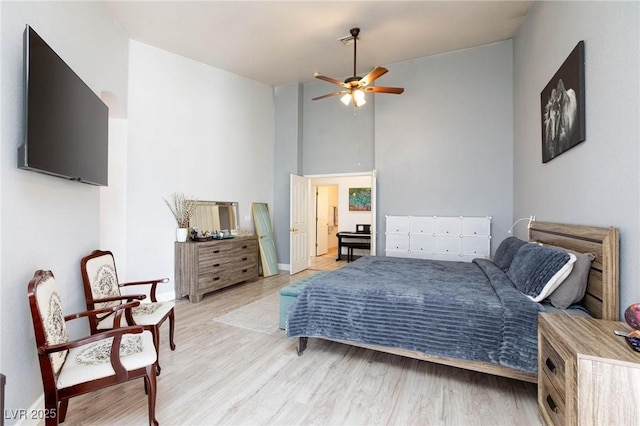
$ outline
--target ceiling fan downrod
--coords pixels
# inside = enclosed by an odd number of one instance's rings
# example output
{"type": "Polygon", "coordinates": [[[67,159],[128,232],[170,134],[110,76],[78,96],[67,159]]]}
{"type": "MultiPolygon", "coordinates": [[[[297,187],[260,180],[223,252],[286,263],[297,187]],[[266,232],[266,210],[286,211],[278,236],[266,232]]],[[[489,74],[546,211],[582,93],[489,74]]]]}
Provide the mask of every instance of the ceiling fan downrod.
{"type": "Polygon", "coordinates": [[[357,41],[360,30],[359,28],[353,28],[349,31],[352,36],[354,41],[354,50],[353,71],[353,77],[356,77],[356,66],[357,46],[357,41]]]}

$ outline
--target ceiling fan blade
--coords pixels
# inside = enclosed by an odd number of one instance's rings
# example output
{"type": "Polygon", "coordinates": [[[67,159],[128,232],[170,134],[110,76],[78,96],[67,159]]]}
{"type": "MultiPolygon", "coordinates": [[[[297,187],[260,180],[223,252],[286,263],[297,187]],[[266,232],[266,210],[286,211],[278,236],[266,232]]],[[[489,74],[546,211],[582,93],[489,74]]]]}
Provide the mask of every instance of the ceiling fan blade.
{"type": "Polygon", "coordinates": [[[364,88],[365,92],[384,93],[396,94],[400,94],[404,92],[404,88],[391,87],[387,87],[371,86],[372,87],[368,87],[364,88]]]}
{"type": "Polygon", "coordinates": [[[362,86],[366,86],[368,85],[381,76],[388,72],[387,68],[381,67],[377,67],[360,80],[361,87],[362,86]]]}
{"type": "Polygon", "coordinates": [[[348,91],[344,90],[345,91],[340,91],[331,93],[321,96],[313,98],[311,99],[314,100],[318,100],[323,99],[329,97],[336,96],[348,93],[348,91]]]}
{"type": "Polygon", "coordinates": [[[317,73],[315,73],[314,77],[336,85],[343,87],[345,87],[344,83],[341,81],[334,79],[330,77],[324,76],[317,73]]]}

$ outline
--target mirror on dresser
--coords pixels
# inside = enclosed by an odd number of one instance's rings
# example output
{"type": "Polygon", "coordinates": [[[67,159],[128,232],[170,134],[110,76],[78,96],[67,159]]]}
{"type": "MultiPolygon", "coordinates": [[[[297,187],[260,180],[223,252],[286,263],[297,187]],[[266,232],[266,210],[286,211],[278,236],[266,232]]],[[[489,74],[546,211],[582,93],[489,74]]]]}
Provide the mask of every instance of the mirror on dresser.
{"type": "Polygon", "coordinates": [[[192,230],[197,229],[199,233],[224,231],[231,232],[237,230],[237,218],[238,210],[236,202],[206,201],[197,200],[195,208],[189,223],[189,235],[192,235],[192,230]]]}

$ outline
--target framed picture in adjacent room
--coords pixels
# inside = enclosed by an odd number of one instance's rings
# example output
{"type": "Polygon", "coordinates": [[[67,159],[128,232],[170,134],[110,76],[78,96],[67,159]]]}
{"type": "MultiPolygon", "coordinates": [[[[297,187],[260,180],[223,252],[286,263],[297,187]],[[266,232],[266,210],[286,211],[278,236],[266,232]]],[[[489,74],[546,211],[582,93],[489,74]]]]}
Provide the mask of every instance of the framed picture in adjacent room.
{"type": "Polygon", "coordinates": [[[371,211],[371,188],[369,187],[367,188],[349,188],[348,192],[349,196],[349,211],[371,211]]]}
{"type": "Polygon", "coordinates": [[[542,156],[543,164],[549,161],[585,140],[586,136],[585,113],[585,62],[584,41],[580,41],[569,55],[541,93],[542,156]]]}

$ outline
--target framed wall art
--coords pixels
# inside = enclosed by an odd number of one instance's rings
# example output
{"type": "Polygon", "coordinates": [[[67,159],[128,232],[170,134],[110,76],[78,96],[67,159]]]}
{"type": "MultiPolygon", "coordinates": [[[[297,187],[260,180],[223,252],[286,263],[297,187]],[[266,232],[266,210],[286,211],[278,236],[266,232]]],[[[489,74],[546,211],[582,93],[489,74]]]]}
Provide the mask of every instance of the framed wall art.
{"type": "Polygon", "coordinates": [[[371,187],[367,188],[349,188],[348,192],[349,194],[349,211],[371,211],[371,187]]]}
{"type": "Polygon", "coordinates": [[[580,41],[569,55],[541,93],[542,154],[542,161],[545,163],[584,141],[586,137],[585,112],[585,64],[584,41],[580,41]]]}

